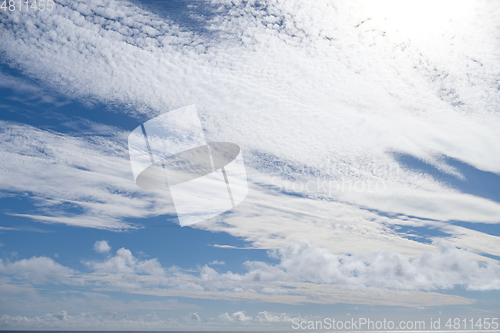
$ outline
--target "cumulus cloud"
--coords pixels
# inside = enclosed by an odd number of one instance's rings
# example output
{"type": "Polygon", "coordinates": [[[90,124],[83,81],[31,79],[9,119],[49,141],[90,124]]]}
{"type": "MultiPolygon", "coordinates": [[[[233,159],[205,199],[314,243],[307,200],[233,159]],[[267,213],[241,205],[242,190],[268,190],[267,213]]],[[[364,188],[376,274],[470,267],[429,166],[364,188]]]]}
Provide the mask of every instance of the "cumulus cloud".
{"type": "Polygon", "coordinates": [[[127,330],[133,329],[142,331],[147,330],[182,329],[182,330],[227,328],[229,323],[231,327],[237,326],[268,327],[286,327],[282,324],[289,323],[291,319],[286,313],[274,314],[265,311],[261,312],[254,316],[246,315],[244,311],[239,311],[231,314],[225,313],[220,315],[215,318],[203,318],[196,312],[191,312],[186,315],[173,318],[160,317],[154,312],[147,315],[133,316],[120,314],[116,312],[90,312],[75,314],[71,314],[64,310],[33,317],[15,316],[4,315],[0,317],[0,326],[4,328],[27,329],[46,329],[51,328],[71,330],[77,329],[96,330],[114,330],[118,329],[127,330]]]}
{"type": "Polygon", "coordinates": [[[88,262],[87,264],[97,272],[105,273],[124,274],[137,274],[160,275],[164,275],[165,272],[156,258],[147,260],[139,260],[133,256],[130,250],[123,248],[121,248],[117,251],[115,256],[103,262],[88,262]]]}
{"type": "Polygon", "coordinates": [[[94,250],[99,253],[105,253],[109,252],[111,248],[106,240],[102,240],[100,241],[96,241],[94,245],[94,250]]]}
{"type": "Polygon", "coordinates": [[[0,274],[13,276],[16,279],[27,281],[37,284],[40,283],[66,283],[70,284],[82,282],[77,279],[71,279],[75,273],[74,270],[61,265],[50,258],[46,257],[33,257],[29,259],[24,259],[13,262],[5,262],[0,259],[0,274]]]}
{"type": "Polygon", "coordinates": [[[255,320],[262,322],[288,322],[292,320],[290,317],[283,313],[284,314],[279,314],[279,315],[267,312],[268,311],[262,311],[264,312],[259,312],[257,316],[256,315],[255,320]]]}
{"type": "Polygon", "coordinates": [[[40,316],[31,317],[3,315],[0,319],[0,325],[4,328],[12,328],[17,329],[21,328],[28,329],[80,329],[85,328],[89,330],[100,330],[104,329],[111,330],[116,329],[157,330],[161,328],[169,327],[173,328],[178,327],[178,321],[171,319],[160,319],[153,313],[146,316],[138,316],[134,318],[116,312],[94,313],[85,313],[70,315],[65,310],[57,312],[44,314],[40,316]]]}
{"type": "Polygon", "coordinates": [[[201,322],[202,320],[198,314],[197,312],[191,313],[191,312],[183,318],[187,321],[201,322]]]}
{"type": "MultiPolygon", "coordinates": [[[[228,271],[220,273],[207,265],[200,268],[198,274],[175,267],[163,268],[157,259],[139,260],[126,248],[117,249],[116,255],[103,261],[85,262],[92,272],[80,274],[45,257],[20,260],[12,263],[1,263],[0,273],[13,276],[18,282],[27,281],[34,283],[64,283],[68,284],[83,283],[108,290],[140,293],[161,296],[177,296],[201,298],[254,299],[267,302],[295,303],[299,302],[330,303],[345,302],[361,304],[380,304],[395,305],[394,295],[407,295],[398,298],[398,302],[407,306],[425,306],[430,301],[444,304],[469,302],[462,298],[421,291],[440,291],[460,286],[470,290],[500,290],[500,266],[498,262],[479,262],[471,258],[467,251],[461,250],[448,243],[437,241],[438,254],[424,253],[418,258],[410,258],[397,253],[381,250],[372,253],[360,252],[353,255],[337,255],[309,243],[291,244],[271,252],[270,256],[279,261],[275,264],[259,261],[248,261],[244,263],[247,273],[239,274],[228,271]],[[385,290],[382,295],[375,290],[385,290]],[[363,295],[355,294],[362,289],[363,295]]],[[[232,320],[247,320],[243,313],[228,318],[232,320]]]]}
{"type": "Polygon", "coordinates": [[[471,259],[466,251],[458,249],[451,244],[441,241],[436,241],[440,254],[425,253],[414,260],[396,253],[385,251],[376,251],[372,254],[360,253],[349,256],[344,255],[338,256],[308,243],[292,244],[282,249],[274,251],[272,255],[280,260],[279,265],[271,265],[261,262],[246,262],[249,272],[243,278],[261,282],[284,281],[299,281],[346,286],[358,287],[372,287],[388,289],[411,290],[425,290],[448,289],[458,286],[463,286],[470,290],[477,290],[500,289],[500,264],[496,262],[481,263],[471,259]]]}
{"type": "Polygon", "coordinates": [[[227,313],[222,313],[217,318],[224,322],[244,324],[251,324],[252,326],[256,324],[282,323],[286,323],[291,321],[293,319],[284,313],[278,314],[265,311],[259,312],[256,316],[251,316],[247,315],[245,311],[238,311],[231,314],[227,313]]]}
{"type": "Polygon", "coordinates": [[[292,282],[301,282],[334,285],[338,287],[352,289],[375,288],[399,290],[436,290],[451,289],[457,286],[462,286],[469,290],[500,290],[500,265],[497,261],[479,262],[471,258],[469,252],[457,248],[448,242],[434,241],[440,253],[435,254],[427,252],[416,258],[410,258],[397,253],[381,250],[372,253],[360,252],[350,255],[335,255],[327,250],[305,242],[298,244],[290,244],[280,249],[271,252],[271,256],[279,260],[279,264],[270,264],[260,261],[250,261],[244,262],[248,273],[242,274],[235,274],[231,272],[219,273],[205,265],[200,272],[200,282],[205,288],[216,287],[221,288],[227,283],[226,289],[236,282],[243,287],[247,284],[257,283],[267,287],[260,287],[260,293],[286,293],[285,289],[279,288],[281,283],[292,282]]]}
{"type": "Polygon", "coordinates": [[[254,318],[247,316],[246,316],[244,311],[239,311],[230,315],[227,313],[226,313],[219,315],[219,318],[225,321],[232,322],[236,322],[234,321],[241,322],[247,322],[252,320],[254,318]]]}

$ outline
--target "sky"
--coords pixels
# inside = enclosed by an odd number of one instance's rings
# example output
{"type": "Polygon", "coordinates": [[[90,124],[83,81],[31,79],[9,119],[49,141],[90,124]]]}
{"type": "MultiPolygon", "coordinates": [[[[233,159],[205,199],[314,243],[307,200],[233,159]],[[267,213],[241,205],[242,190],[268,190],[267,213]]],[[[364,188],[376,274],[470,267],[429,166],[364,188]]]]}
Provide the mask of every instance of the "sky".
{"type": "Polygon", "coordinates": [[[0,329],[83,330],[295,330],[297,323],[329,319],[352,320],[432,321],[440,318],[442,330],[448,318],[500,318],[500,3],[494,0],[395,1],[215,0],[120,1],[116,0],[56,0],[52,10],[0,7],[0,329]],[[128,135],[142,124],[166,112],[195,105],[207,142],[232,142],[241,148],[249,191],[244,201],[221,215],[187,226],[181,226],[169,190],[143,189],[135,183],[128,148],[128,135]]]}

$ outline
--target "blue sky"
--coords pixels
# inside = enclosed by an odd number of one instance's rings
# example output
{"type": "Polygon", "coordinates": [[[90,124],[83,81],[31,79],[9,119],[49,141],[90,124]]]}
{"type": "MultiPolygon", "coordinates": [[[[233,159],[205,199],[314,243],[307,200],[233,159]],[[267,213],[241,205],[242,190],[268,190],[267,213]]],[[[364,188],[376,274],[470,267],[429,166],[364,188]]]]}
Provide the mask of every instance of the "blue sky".
{"type": "Polygon", "coordinates": [[[293,317],[302,320],[366,317],[398,321],[456,317],[492,318],[499,313],[500,265],[500,131],[499,4],[494,1],[439,2],[425,1],[401,3],[385,0],[375,6],[369,1],[225,1],[56,1],[54,11],[0,12],[0,302],[0,329],[178,330],[291,330],[293,317]],[[249,191],[245,201],[224,214],[187,227],[180,227],[172,199],[166,191],[142,189],[134,183],[126,139],[131,131],[157,115],[195,104],[208,141],[230,141],[242,147],[249,191]]]}

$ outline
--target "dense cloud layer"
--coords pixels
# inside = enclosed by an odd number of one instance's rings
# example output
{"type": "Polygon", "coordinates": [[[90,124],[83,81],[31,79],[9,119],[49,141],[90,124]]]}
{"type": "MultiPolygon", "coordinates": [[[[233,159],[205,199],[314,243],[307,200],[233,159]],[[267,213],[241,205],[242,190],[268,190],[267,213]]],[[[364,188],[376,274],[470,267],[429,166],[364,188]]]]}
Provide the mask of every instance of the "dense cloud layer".
{"type": "MultiPolygon", "coordinates": [[[[70,285],[77,284],[120,291],[130,291],[138,293],[154,290],[160,295],[162,291],[175,290],[192,291],[191,297],[204,297],[203,292],[221,292],[221,298],[226,293],[248,293],[253,294],[294,296],[301,290],[287,289],[286,285],[293,284],[310,283],[350,290],[379,289],[394,290],[443,290],[461,286],[469,290],[500,290],[500,265],[496,262],[481,263],[470,258],[468,252],[456,248],[450,244],[437,241],[439,254],[425,253],[413,260],[400,254],[386,251],[377,251],[373,253],[357,253],[353,255],[335,255],[328,251],[306,242],[299,244],[290,244],[278,250],[270,252],[270,256],[280,261],[275,265],[259,261],[248,261],[244,263],[247,272],[243,274],[236,274],[229,271],[220,273],[211,266],[205,265],[199,269],[199,275],[195,275],[174,266],[165,269],[156,258],[141,260],[135,257],[129,249],[119,248],[114,256],[109,256],[101,261],[85,261],[86,266],[91,270],[87,273],[79,272],[61,265],[48,257],[35,257],[12,262],[0,262],[0,273],[5,276],[10,276],[18,283],[28,282],[36,285],[41,284],[61,283],[70,285]]],[[[315,292],[322,292],[321,288],[315,292]]],[[[314,293],[308,297],[315,297],[314,293]]]]}
{"type": "MultiPolygon", "coordinates": [[[[497,130],[500,120],[495,110],[499,103],[497,80],[499,72],[496,34],[499,8],[494,2],[483,1],[454,5],[452,11],[439,8],[448,19],[443,25],[436,16],[426,16],[427,24],[438,31],[411,25],[413,15],[424,15],[425,10],[408,12],[387,2],[375,7],[364,1],[349,3],[286,1],[249,2],[213,1],[211,17],[205,24],[211,35],[160,17],[129,3],[109,0],[93,2],[59,2],[53,12],[14,12],[1,16],[2,41],[0,47],[12,64],[72,97],[124,106],[122,112],[152,116],[167,110],[195,103],[200,111],[209,139],[235,142],[245,148],[251,180],[263,185],[278,184],[279,189],[309,197],[339,202],[391,214],[402,214],[426,219],[497,223],[500,210],[498,202],[458,191],[424,173],[409,169],[395,158],[394,152],[408,154],[464,181],[461,171],[448,164],[446,157],[462,161],[480,170],[498,173],[500,138],[497,130]],[[398,165],[397,172],[372,172],[374,164],[387,171],[398,165]],[[484,24],[477,26],[478,16],[484,24]]],[[[105,197],[90,195],[88,203],[78,194],[74,201],[89,214],[70,217],[61,213],[54,216],[33,216],[40,220],[94,227],[119,228],[128,225],[120,222],[122,217],[145,215],[134,209],[118,214],[108,192],[105,197]],[[110,218],[101,219],[98,210],[110,218]]],[[[110,163],[103,161],[91,171],[107,173],[102,167],[110,163]]],[[[45,146],[51,135],[29,146],[45,146]]],[[[20,170],[15,159],[4,166],[20,170]]],[[[148,203],[135,200],[140,205],[157,214],[148,203]]],[[[56,200],[68,200],[66,195],[54,194],[56,200]]],[[[257,193],[254,204],[264,201],[257,193]]],[[[115,192],[112,197],[124,202],[130,198],[118,198],[115,192]]],[[[24,191],[21,185],[8,190],[24,191]]],[[[124,164],[113,169],[127,171],[124,164]]],[[[105,148],[89,144],[92,150],[105,148]]],[[[23,155],[32,156],[35,152],[24,151],[23,155]]],[[[74,170],[75,178],[85,178],[74,170]]],[[[249,210],[242,218],[253,215],[249,210]]],[[[361,208],[356,215],[365,215],[361,208]]]]}
{"type": "Polygon", "coordinates": [[[265,311],[260,312],[253,316],[246,315],[244,311],[240,311],[230,314],[224,313],[214,318],[202,318],[195,312],[191,312],[186,316],[171,318],[161,318],[154,312],[144,316],[126,316],[115,313],[84,313],[75,315],[71,315],[64,311],[60,311],[55,313],[47,313],[41,316],[29,317],[3,315],[0,319],[0,326],[3,328],[44,329],[48,328],[53,329],[85,329],[89,330],[96,329],[100,330],[105,329],[141,330],[182,329],[205,329],[209,327],[213,329],[219,328],[226,329],[235,325],[243,327],[258,327],[262,328],[281,327],[281,328],[289,326],[291,318],[285,314],[276,314],[265,311]]]}
{"type": "MultiPolygon", "coordinates": [[[[272,249],[280,263],[246,262],[246,273],[237,274],[205,265],[195,275],[175,267],[162,267],[158,259],[140,260],[124,247],[111,254],[108,243],[96,243],[95,250],[106,257],[100,261],[85,261],[88,272],[78,272],[45,257],[0,262],[3,290],[34,295],[32,285],[53,282],[154,295],[273,302],[296,304],[305,302],[404,305],[468,304],[472,301],[461,297],[418,291],[450,289],[459,286],[472,290],[499,290],[500,271],[498,262],[483,263],[480,254],[500,256],[499,237],[449,224],[453,221],[499,224],[500,202],[481,193],[469,193],[398,159],[405,155],[459,184],[470,181],[461,165],[497,181],[500,173],[499,60],[498,40],[500,7],[496,1],[442,2],[447,8],[425,0],[410,12],[387,0],[374,7],[371,1],[344,2],[288,0],[252,1],[212,0],[213,10],[202,31],[159,16],[124,1],[58,1],[54,12],[13,12],[0,16],[1,59],[48,88],[85,103],[96,100],[140,119],[195,103],[210,141],[232,141],[243,147],[251,189],[247,200],[231,213],[195,227],[226,232],[251,242],[254,247],[272,249]],[[438,241],[432,244],[414,241],[396,230],[398,226],[435,228],[456,246],[438,241]],[[384,295],[360,296],[354,291],[388,289],[384,295]],[[471,249],[472,255],[455,247],[471,249]]],[[[139,228],[127,220],[175,213],[164,193],[143,190],[134,185],[125,144],[126,131],[94,123],[105,136],[96,134],[80,137],[6,121],[0,123],[0,191],[18,194],[27,192],[36,203],[35,211],[21,215],[43,222],[112,230],[139,228]]],[[[17,94],[37,95],[36,101],[57,103],[33,85],[1,73],[0,87],[11,87],[17,94]]],[[[54,312],[44,317],[2,317],[5,323],[82,321],[86,317],[54,312]]],[[[257,317],[237,312],[220,315],[219,319],[230,323],[255,321],[257,317]]]]}

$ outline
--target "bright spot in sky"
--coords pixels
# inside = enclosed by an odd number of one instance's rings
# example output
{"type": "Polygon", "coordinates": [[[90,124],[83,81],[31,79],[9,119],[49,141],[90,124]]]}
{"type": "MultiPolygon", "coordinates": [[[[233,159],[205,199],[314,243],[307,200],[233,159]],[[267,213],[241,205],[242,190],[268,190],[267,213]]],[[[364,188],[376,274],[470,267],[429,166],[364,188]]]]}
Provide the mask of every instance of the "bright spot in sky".
{"type": "Polygon", "coordinates": [[[382,26],[382,27],[393,31],[397,31],[409,37],[416,37],[420,34],[434,33],[441,34],[449,32],[456,26],[469,19],[468,15],[473,4],[473,0],[463,0],[459,1],[447,0],[425,0],[413,1],[391,0],[369,1],[364,1],[362,6],[365,14],[382,26]]]}

